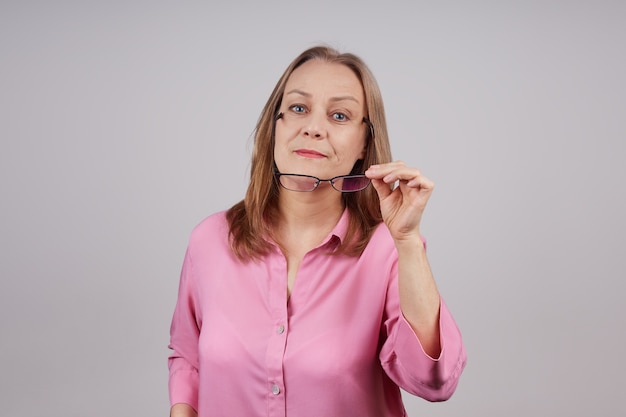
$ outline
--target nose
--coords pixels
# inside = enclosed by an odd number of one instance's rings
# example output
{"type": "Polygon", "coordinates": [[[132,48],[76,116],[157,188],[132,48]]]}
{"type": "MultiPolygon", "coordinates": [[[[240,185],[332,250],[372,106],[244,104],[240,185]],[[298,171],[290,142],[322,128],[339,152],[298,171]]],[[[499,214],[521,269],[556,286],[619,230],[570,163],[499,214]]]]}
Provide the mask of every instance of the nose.
{"type": "Polygon", "coordinates": [[[306,136],[312,137],[318,139],[322,137],[322,135],[319,130],[317,130],[313,128],[307,128],[309,129],[305,129],[304,134],[306,136]]]}
{"type": "Polygon", "coordinates": [[[325,115],[320,115],[310,114],[307,118],[306,122],[303,128],[303,134],[306,136],[317,139],[323,138],[326,134],[325,119],[325,115]]]}

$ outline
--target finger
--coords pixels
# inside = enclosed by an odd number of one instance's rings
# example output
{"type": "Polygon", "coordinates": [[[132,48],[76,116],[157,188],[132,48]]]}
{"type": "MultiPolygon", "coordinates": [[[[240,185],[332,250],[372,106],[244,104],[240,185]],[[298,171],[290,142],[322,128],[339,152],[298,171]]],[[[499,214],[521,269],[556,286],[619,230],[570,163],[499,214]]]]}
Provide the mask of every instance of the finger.
{"type": "Polygon", "coordinates": [[[416,188],[423,190],[433,190],[435,185],[434,182],[426,177],[422,176],[418,176],[407,181],[407,184],[409,187],[416,188]]]}
{"type": "Polygon", "coordinates": [[[388,184],[383,181],[379,179],[372,178],[372,184],[374,187],[381,201],[388,197],[391,193],[392,191],[388,184]]]}
{"type": "Polygon", "coordinates": [[[382,178],[385,182],[389,183],[397,181],[407,183],[411,186],[415,186],[423,182],[427,183],[429,180],[421,174],[419,170],[415,168],[410,168],[405,166],[394,169],[382,178]]]}
{"type": "Polygon", "coordinates": [[[409,206],[419,207],[423,209],[426,205],[432,194],[432,189],[421,188],[417,187],[410,187],[405,182],[401,182],[399,187],[399,191],[401,192],[403,197],[403,201],[409,206]]]}
{"type": "Polygon", "coordinates": [[[402,161],[396,161],[389,163],[376,165],[372,165],[365,173],[370,179],[379,179],[388,184],[394,189],[396,185],[401,184],[406,185],[410,188],[427,191],[432,191],[434,184],[431,180],[424,176],[419,169],[406,166],[402,161]]]}
{"type": "Polygon", "coordinates": [[[403,165],[394,169],[382,178],[384,181],[389,183],[393,181],[397,181],[404,183],[413,188],[421,188],[430,189],[434,188],[434,183],[428,178],[423,175],[420,170],[416,168],[411,168],[403,165]]]}
{"type": "Polygon", "coordinates": [[[365,174],[370,178],[374,178],[381,179],[396,170],[407,166],[401,161],[396,161],[388,163],[372,165],[366,170],[365,174]]]}

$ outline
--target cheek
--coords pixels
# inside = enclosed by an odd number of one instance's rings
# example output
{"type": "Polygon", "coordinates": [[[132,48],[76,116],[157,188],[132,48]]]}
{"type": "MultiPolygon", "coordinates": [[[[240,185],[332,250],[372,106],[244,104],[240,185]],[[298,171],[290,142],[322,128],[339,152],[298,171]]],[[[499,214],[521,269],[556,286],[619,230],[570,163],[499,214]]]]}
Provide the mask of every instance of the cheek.
{"type": "Polygon", "coordinates": [[[361,141],[360,146],[360,151],[358,155],[358,159],[364,159],[365,157],[367,144],[366,139],[365,139],[361,141]]]}
{"type": "Polygon", "coordinates": [[[353,160],[354,159],[363,159],[365,152],[365,140],[362,138],[357,138],[353,137],[347,140],[342,148],[342,154],[344,158],[353,160]]]}
{"type": "Polygon", "coordinates": [[[274,152],[275,154],[285,147],[287,143],[286,135],[284,131],[284,129],[276,129],[274,137],[274,152]]]}
{"type": "Polygon", "coordinates": [[[278,148],[282,146],[287,146],[290,140],[290,139],[294,137],[294,132],[278,124],[275,128],[274,139],[275,147],[278,148]]]}
{"type": "Polygon", "coordinates": [[[280,171],[282,166],[283,169],[287,169],[284,165],[288,147],[288,136],[286,130],[277,128],[275,131],[273,150],[273,157],[275,165],[276,165],[280,171]]]}

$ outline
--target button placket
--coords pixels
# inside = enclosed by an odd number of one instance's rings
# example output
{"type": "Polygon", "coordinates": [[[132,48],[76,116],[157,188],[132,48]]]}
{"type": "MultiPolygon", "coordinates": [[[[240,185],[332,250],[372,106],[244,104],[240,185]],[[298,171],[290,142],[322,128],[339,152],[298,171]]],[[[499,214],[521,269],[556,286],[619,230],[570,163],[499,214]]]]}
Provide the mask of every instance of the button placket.
{"type": "Polygon", "coordinates": [[[267,376],[268,416],[275,417],[285,417],[286,411],[283,361],[285,354],[288,329],[287,323],[288,319],[287,303],[285,287],[287,272],[285,259],[282,257],[271,264],[268,277],[269,283],[268,303],[271,310],[272,326],[268,329],[271,333],[266,334],[269,338],[267,348],[266,356],[267,376]]]}

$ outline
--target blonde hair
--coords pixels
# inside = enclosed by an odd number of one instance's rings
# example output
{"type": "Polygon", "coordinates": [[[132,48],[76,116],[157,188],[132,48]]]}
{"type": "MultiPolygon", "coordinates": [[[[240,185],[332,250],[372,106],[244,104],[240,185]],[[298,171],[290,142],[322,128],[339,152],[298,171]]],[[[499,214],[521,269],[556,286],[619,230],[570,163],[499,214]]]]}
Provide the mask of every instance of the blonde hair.
{"type": "MultiPolygon", "coordinates": [[[[370,165],[391,162],[391,155],[382,96],[375,78],[365,63],[356,55],[349,53],[341,53],[334,49],[326,46],[317,46],[306,50],[292,61],[280,78],[264,107],[256,125],[251,163],[250,182],[244,199],[229,209],[227,213],[232,248],[237,257],[243,261],[258,259],[270,251],[271,246],[267,239],[274,239],[273,231],[278,219],[278,202],[279,186],[275,176],[274,165],[274,130],[286,83],[293,71],[306,62],[315,59],[344,65],[352,70],[361,82],[364,92],[368,117],[373,128],[369,130],[364,158],[355,165],[352,173],[363,173],[370,165]]],[[[343,201],[350,214],[346,237],[333,253],[359,256],[366,246],[375,228],[382,220],[378,196],[373,185],[362,191],[343,194],[343,201]]]]}

